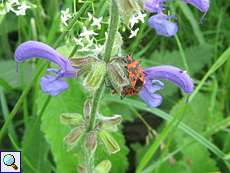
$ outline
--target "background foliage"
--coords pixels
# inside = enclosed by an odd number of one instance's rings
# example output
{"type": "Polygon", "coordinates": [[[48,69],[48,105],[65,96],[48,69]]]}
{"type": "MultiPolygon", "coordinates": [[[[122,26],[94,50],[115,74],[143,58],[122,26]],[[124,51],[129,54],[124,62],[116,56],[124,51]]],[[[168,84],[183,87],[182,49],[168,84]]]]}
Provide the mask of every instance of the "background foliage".
{"type": "MultiPolygon", "coordinates": [[[[202,25],[199,20],[202,14],[192,8],[178,2],[175,7],[180,30],[176,37],[168,38],[157,36],[154,30],[150,29],[146,23],[140,25],[140,31],[135,38],[129,39],[129,31],[122,25],[119,30],[123,38],[123,52],[133,55],[144,67],[165,64],[173,65],[185,69],[182,56],[186,58],[189,67],[188,72],[193,78],[197,88],[191,97],[189,104],[187,104],[178,89],[168,83],[162,92],[165,102],[157,109],[150,109],[135,96],[121,100],[107,92],[101,107],[101,112],[105,115],[122,114],[123,122],[120,127],[120,131],[113,134],[121,147],[121,151],[114,155],[108,155],[100,142],[95,159],[97,163],[108,158],[112,163],[112,173],[133,172],[142,166],[145,173],[194,173],[215,172],[230,173],[230,163],[228,159],[230,152],[230,139],[229,135],[230,113],[230,79],[230,2],[224,1],[212,0],[210,9],[202,25]]],[[[76,171],[76,164],[82,156],[79,148],[69,152],[63,142],[64,136],[71,130],[60,123],[59,117],[61,113],[70,112],[76,112],[81,113],[84,101],[88,94],[83,88],[78,80],[69,80],[70,88],[61,95],[51,98],[41,92],[39,86],[38,75],[39,67],[46,61],[31,61],[20,65],[19,73],[16,72],[16,65],[13,58],[14,51],[17,45],[27,40],[39,40],[55,46],[58,36],[64,32],[60,27],[60,10],[66,8],[79,10],[84,3],[71,0],[54,0],[50,1],[30,0],[38,7],[27,11],[27,16],[17,16],[11,13],[0,16],[0,97],[1,101],[0,114],[0,125],[2,136],[3,126],[9,116],[15,113],[13,109],[23,90],[25,93],[32,81],[32,89],[20,100],[22,104],[13,119],[9,121],[6,132],[0,142],[0,150],[7,150],[17,149],[23,152],[23,169],[25,173],[34,172],[38,173],[45,172],[71,173],[76,171]]],[[[105,22],[108,17],[108,1],[103,0],[99,1],[90,1],[90,6],[79,18],[87,20],[87,12],[91,12],[96,16],[104,16],[105,22]]],[[[73,48],[69,41],[70,36],[79,34],[83,24],[87,26],[87,22],[79,22],[67,33],[65,37],[57,47],[65,46],[65,49],[58,49],[68,57],[73,48]]],[[[98,39],[101,45],[104,41],[104,35],[107,28],[106,23],[98,32],[98,39]]]]}

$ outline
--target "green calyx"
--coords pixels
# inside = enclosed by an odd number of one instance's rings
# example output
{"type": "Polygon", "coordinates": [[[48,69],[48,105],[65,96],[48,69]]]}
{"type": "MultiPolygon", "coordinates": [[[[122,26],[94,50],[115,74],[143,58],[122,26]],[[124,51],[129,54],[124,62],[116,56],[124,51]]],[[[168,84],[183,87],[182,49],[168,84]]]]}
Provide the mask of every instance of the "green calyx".
{"type": "Polygon", "coordinates": [[[81,125],[83,121],[82,121],[83,119],[81,114],[77,113],[64,113],[62,114],[61,114],[60,118],[60,122],[65,125],[72,126],[77,126],[81,125]]]}
{"type": "Polygon", "coordinates": [[[121,123],[122,119],[121,115],[114,115],[110,117],[108,117],[100,115],[100,119],[99,117],[100,121],[101,129],[103,129],[109,131],[114,132],[118,130],[118,125],[121,123]]]}
{"type": "Polygon", "coordinates": [[[107,65],[107,77],[108,85],[111,85],[112,89],[114,89],[115,92],[121,95],[123,88],[127,86],[130,86],[130,82],[127,70],[127,63],[125,62],[123,57],[114,57],[107,65]]]}
{"type": "Polygon", "coordinates": [[[78,143],[83,136],[84,136],[85,132],[85,128],[80,126],[74,128],[65,136],[64,141],[67,145],[68,149],[69,150],[73,149],[78,143]]]}
{"type": "Polygon", "coordinates": [[[97,165],[95,169],[95,173],[109,173],[110,170],[112,166],[111,162],[108,160],[104,160],[102,161],[97,165]]]}
{"type": "Polygon", "coordinates": [[[98,132],[100,138],[106,149],[109,154],[114,154],[120,151],[120,148],[117,142],[110,133],[105,130],[101,130],[100,132],[99,130],[99,134],[98,132]]]}
{"type": "Polygon", "coordinates": [[[91,92],[93,92],[97,90],[103,80],[106,73],[106,63],[103,61],[94,57],[85,57],[87,58],[82,58],[72,59],[71,62],[72,66],[81,70],[78,72],[78,76],[83,79],[83,86],[88,90],[91,92]]]}
{"type": "Polygon", "coordinates": [[[103,61],[98,61],[94,63],[93,62],[91,68],[89,72],[84,79],[83,84],[89,91],[96,91],[99,87],[104,78],[104,77],[106,73],[106,63],[103,61]]]}

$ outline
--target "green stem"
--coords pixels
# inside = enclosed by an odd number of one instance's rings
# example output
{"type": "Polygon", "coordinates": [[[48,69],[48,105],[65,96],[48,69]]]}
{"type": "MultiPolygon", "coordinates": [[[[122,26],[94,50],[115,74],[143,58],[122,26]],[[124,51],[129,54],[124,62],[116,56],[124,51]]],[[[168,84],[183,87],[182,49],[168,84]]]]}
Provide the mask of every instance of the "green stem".
{"type": "MultiPolygon", "coordinates": [[[[105,62],[108,62],[110,59],[114,42],[117,31],[118,30],[119,18],[118,8],[116,3],[115,0],[111,0],[110,15],[111,16],[110,21],[109,29],[108,38],[106,42],[104,57],[103,58],[105,62]]],[[[102,83],[98,90],[95,93],[93,99],[92,105],[92,109],[89,122],[88,131],[94,129],[96,115],[99,105],[104,89],[104,83],[102,83]]]]}
{"type": "Polygon", "coordinates": [[[114,42],[116,34],[117,34],[118,27],[119,21],[119,16],[118,7],[115,1],[116,0],[111,0],[110,14],[110,18],[109,31],[108,37],[105,48],[104,61],[107,62],[110,60],[111,55],[114,42]]]}
{"type": "Polygon", "coordinates": [[[185,53],[179,38],[176,34],[175,37],[179,50],[180,54],[181,55],[184,67],[189,74],[189,66],[186,58],[185,53]]]}
{"type": "MultiPolygon", "coordinates": [[[[108,38],[106,42],[105,48],[105,52],[103,58],[103,60],[107,63],[109,62],[111,55],[115,37],[117,33],[119,22],[119,16],[118,7],[115,1],[116,0],[111,0],[110,13],[110,22],[109,27],[108,38]]],[[[95,128],[96,116],[100,105],[100,101],[102,97],[104,92],[105,86],[104,82],[102,82],[99,88],[94,94],[92,102],[92,110],[90,114],[89,125],[88,123],[87,131],[89,132],[95,128]]],[[[85,146],[84,148],[84,152],[86,157],[85,158],[85,165],[88,173],[91,173],[94,168],[94,164],[92,159],[94,158],[94,151],[89,151],[85,146]]]]}

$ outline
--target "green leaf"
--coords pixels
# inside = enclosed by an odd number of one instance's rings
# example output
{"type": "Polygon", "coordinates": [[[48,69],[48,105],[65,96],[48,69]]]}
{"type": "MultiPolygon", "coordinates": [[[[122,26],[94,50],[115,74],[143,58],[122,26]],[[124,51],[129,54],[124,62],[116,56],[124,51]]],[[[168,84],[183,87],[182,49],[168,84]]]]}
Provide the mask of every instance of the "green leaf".
{"type": "Polygon", "coordinates": [[[210,156],[210,154],[207,149],[200,145],[196,143],[187,147],[182,150],[183,155],[183,159],[184,161],[188,166],[190,170],[190,171],[187,172],[217,172],[218,170],[218,168],[216,166],[216,162],[210,156]]]}
{"type": "MultiPolygon", "coordinates": [[[[209,149],[220,158],[223,159],[224,159],[225,155],[219,148],[203,136],[186,124],[182,122],[180,122],[178,126],[179,130],[180,129],[199,143],[209,149]]],[[[143,102],[130,99],[126,99],[123,103],[127,105],[130,105],[140,110],[146,111],[156,115],[157,116],[167,121],[173,120],[172,119],[173,117],[165,112],[162,111],[156,108],[150,108],[146,106],[143,102]]],[[[121,103],[122,101],[117,97],[106,97],[106,100],[109,101],[113,101],[121,103]]]]}
{"type": "Polygon", "coordinates": [[[189,98],[189,101],[191,101],[199,91],[204,84],[205,82],[210,76],[212,74],[217,70],[228,60],[229,60],[230,56],[230,47],[228,47],[219,57],[215,62],[204,76],[197,87],[196,88],[193,92],[189,98]]]}
{"type": "MultiPolygon", "coordinates": [[[[75,82],[71,81],[71,84],[68,90],[67,90],[58,96],[52,97],[50,102],[44,112],[42,116],[42,130],[45,134],[45,136],[50,145],[51,150],[56,164],[58,173],[67,173],[76,171],[76,167],[79,159],[83,157],[79,151],[77,155],[73,152],[77,149],[75,149],[70,152],[67,152],[67,148],[64,144],[64,137],[70,132],[70,128],[67,127],[60,122],[60,114],[69,112],[74,113],[82,113],[85,97],[79,85],[75,82]]],[[[98,144],[98,147],[96,153],[96,163],[103,160],[107,159],[111,161],[112,165],[111,173],[124,172],[127,168],[128,164],[127,157],[128,149],[126,148],[124,138],[122,134],[117,132],[118,133],[113,133],[113,136],[118,143],[121,149],[121,151],[113,155],[108,156],[102,144],[98,144]],[[122,159],[122,163],[120,162],[122,159]]],[[[43,106],[43,102],[47,96],[41,93],[38,98],[37,103],[40,110],[43,106]]]]}
{"type": "MultiPolygon", "coordinates": [[[[70,87],[64,92],[58,96],[52,98],[44,112],[42,116],[42,130],[45,134],[45,136],[50,145],[51,150],[56,164],[56,172],[61,173],[65,173],[76,172],[77,161],[77,157],[75,156],[73,152],[67,152],[67,149],[64,144],[64,137],[70,132],[70,128],[67,127],[60,122],[60,115],[67,112],[74,113],[82,113],[82,109],[84,100],[84,95],[82,91],[77,83],[73,81],[71,81],[70,87]]],[[[43,106],[43,103],[47,95],[41,93],[37,101],[38,107],[40,110],[43,106]]]]}
{"type": "MultiPolygon", "coordinates": [[[[212,52],[213,52],[213,48],[211,45],[203,44],[204,45],[195,46],[188,48],[186,48],[184,49],[186,58],[188,63],[191,75],[193,75],[201,70],[206,64],[210,63],[213,55],[212,52]]],[[[182,59],[179,51],[175,50],[176,51],[169,51],[163,50],[165,51],[156,51],[153,53],[148,57],[150,59],[144,59],[143,62],[144,62],[143,65],[145,66],[160,65],[165,64],[169,65],[173,65],[181,68],[184,69],[184,67],[182,59]]]]}
{"type": "Polygon", "coordinates": [[[0,86],[1,84],[1,83],[9,86],[10,87],[17,88],[27,84],[31,79],[35,70],[32,66],[32,64],[27,63],[19,64],[19,71],[17,74],[16,67],[16,62],[12,60],[8,60],[10,61],[1,61],[0,64],[0,80],[3,82],[0,82],[0,86]]]}
{"type": "Polygon", "coordinates": [[[26,157],[30,164],[24,163],[23,168],[24,172],[39,173],[45,172],[47,173],[51,172],[51,165],[49,161],[48,160],[48,156],[49,146],[44,137],[44,134],[41,132],[40,127],[41,122],[39,117],[38,116],[31,119],[29,124],[27,128],[26,129],[22,142],[22,152],[24,157],[26,157]]]}
{"type": "MultiPolygon", "coordinates": [[[[209,112],[208,108],[210,107],[210,102],[206,99],[210,100],[210,98],[208,95],[198,94],[194,100],[188,104],[187,103],[187,108],[185,111],[183,121],[184,123],[192,128],[198,132],[204,132],[206,129],[208,125],[211,120],[209,119],[211,118],[209,112]]],[[[185,105],[185,101],[184,100],[180,100],[172,109],[170,112],[170,113],[173,117],[177,115],[178,110],[179,110],[185,105]]]]}

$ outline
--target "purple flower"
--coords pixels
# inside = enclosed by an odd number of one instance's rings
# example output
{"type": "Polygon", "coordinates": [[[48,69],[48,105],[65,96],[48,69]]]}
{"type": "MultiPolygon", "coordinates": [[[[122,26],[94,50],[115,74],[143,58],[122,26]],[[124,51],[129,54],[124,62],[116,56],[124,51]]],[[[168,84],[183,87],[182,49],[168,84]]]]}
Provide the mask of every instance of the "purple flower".
{"type": "Polygon", "coordinates": [[[156,93],[156,91],[161,90],[164,86],[164,84],[159,80],[166,80],[170,81],[179,87],[183,92],[188,93],[192,93],[193,89],[193,84],[192,80],[186,72],[176,67],[170,66],[164,65],[166,66],[161,66],[145,68],[144,70],[145,78],[145,82],[143,87],[139,94],[139,95],[145,102],[145,103],[151,107],[156,107],[160,105],[162,101],[162,96],[156,93]]]}
{"type": "Polygon", "coordinates": [[[162,13],[158,13],[160,14],[157,14],[149,18],[148,21],[149,26],[155,29],[158,35],[167,36],[165,37],[170,37],[176,34],[178,30],[178,27],[176,23],[174,22],[170,22],[168,19],[172,18],[172,16],[168,16],[162,13]]]}
{"type": "Polygon", "coordinates": [[[194,6],[202,12],[206,13],[208,11],[209,7],[209,2],[210,4],[209,0],[184,0],[185,2],[190,4],[194,6]]]}
{"type": "Polygon", "coordinates": [[[163,11],[164,9],[164,4],[165,0],[145,0],[144,5],[144,9],[152,13],[158,13],[163,11]]]}
{"type": "Polygon", "coordinates": [[[47,69],[47,74],[41,78],[40,83],[42,90],[46,93],[52,96],[55,96],[59,94],[68,88],[68,83],[61,79],[65,77],[67,78],[71,78],[75,77],[78,71],[78,69],[73,68],[68,60],[68,59],[65,58],[55,50],[49,46],[43,43],[36,41],[27,41],[18,46],[15,52],[15,61],[19,63],[24,61],[35,57],[39,58],[43,58],[48,60],[56,64],[60,67],[60,69],[56,69],[52,68],[47,69]]]}

